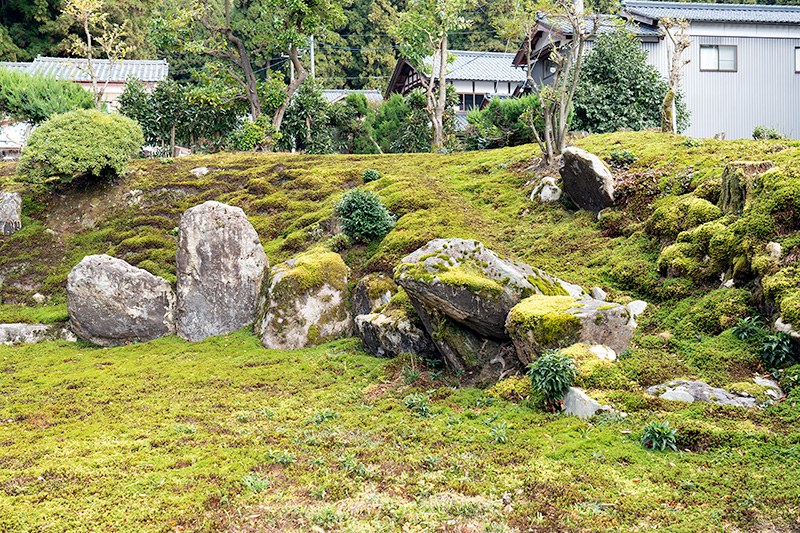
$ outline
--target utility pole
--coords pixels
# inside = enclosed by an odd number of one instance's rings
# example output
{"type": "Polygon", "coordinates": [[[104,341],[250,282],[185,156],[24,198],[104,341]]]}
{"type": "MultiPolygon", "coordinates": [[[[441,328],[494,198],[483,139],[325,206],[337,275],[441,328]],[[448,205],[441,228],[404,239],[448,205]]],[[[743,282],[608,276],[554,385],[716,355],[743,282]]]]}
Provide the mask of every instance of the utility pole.
{"type": "Polygon", "coordinates": [[[313,80],[315,76],[315,68],[314,51],[315,53],[314,44],[314,35],[310,35],[310,75],[313,80]]]}

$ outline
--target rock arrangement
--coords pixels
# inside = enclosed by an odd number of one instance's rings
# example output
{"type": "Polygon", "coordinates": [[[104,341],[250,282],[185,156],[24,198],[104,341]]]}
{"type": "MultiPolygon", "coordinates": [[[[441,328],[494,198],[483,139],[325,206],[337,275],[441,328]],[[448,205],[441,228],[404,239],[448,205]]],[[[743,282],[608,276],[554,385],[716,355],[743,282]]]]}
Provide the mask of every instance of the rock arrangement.
{"type": "Polygon", "coordinates": [[[182,338],[192,341],[198,341],[208,337],[231,332],[253,322],[256,312],[256,302],[265,272],[270,267],[257,233],[241,208],[229,206],[215,201],[209,201],[185,211],[181,219],[176,260],[177,268],[177,332],[182,338]]]}
{"type": "Polygon", "coordinates": [[[0,192],[0,234],[6,235],[10,235],[22,228],[21,219],[22,198],[20,193],[0,192]]]}
{"type": "Polygon", "coordinates": [[[672,401],[680,401],[690,403],[696,401],[743,407],[751,407],[764,408],[774,403],[784,395],[779,386],[775,381],[755,375],[751,382],[732,384],[726,388],[714,387],[700,381],[675,380],[665,384],[653,386],[647,389],[648,394],[672,401]]]}

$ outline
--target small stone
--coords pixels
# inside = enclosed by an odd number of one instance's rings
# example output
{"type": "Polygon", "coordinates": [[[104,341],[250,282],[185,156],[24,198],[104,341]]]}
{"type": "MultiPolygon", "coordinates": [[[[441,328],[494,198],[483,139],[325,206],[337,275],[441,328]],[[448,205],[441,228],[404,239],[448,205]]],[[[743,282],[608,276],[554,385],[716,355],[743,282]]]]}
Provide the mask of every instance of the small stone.
{"type": "Polygon", "coordinates": [[[627,308],[630,313],[632,318],[635,318],[641,314],[646,308],[648,304],[644,301],[640,300],[636,300],[627,304],[627,308]]]}
{"type": "Polygon", "coordinates": [[[600,359],[609,361],[613,361],[617,360],[617,356],[616,352],[612,349],[606,346],[602,345],[594,345],[589,348],[589,351],[596,355],[600,359]]]}
{"type": "Polygon", "coordinates": [[[0,234],[10,235],[22,228],[21,219],[22,197],[20,193],[0,192],[0,234]]]}
{"type": "Polygon", "coordinates": [[[190,170],[189,172],[193,174],[199,178],[203,177],[209,172],[209,168],[204,166],[205,167],[198,167],[190,170]]]}
{"type": "Polygon", "coordinates": [[[782,256],[782,247],[779,243],[771,242],[766,245],[766,251],[770,257],[772,259],[776,261],[780,260],[782,256]]]}
{"type": "Polygon", "coordinates": [[[591,289],[591,294],[594,299],[601,300],[605,300],[607,296],[607,292],[602,289],[602,288],[599,287],[595,287],[591,289]]]}
{"type": "Polygon", "coordinates": [[[567,393],[562,400],[562,410],[565,414],[576,416],[582,419],[590,418],[600,411],[612,411],[610,406],[601,404],[587,395],[583,390],[575,387],[570,387],[567,393]]]}
{"type": "Polygon", "coordinates": [[[615,200],[613,175],[607,165],[597,156],[579,148],[569,147],[563,151],[560,172],[563,182],[564,191],[579,208],[589,211],[598,212],[613,205],[615,200]]]}
{"type": "Polygon", "coordinates": [[[695,401],[695,398],[688,392],[684,390],[678,389],[672,389],[668,390],[661,395],[661,398],[665,400],[680,401],[690,403],[695,401]]]}
{"type": "Polygon", "coordinates": [[[538,201],[542,203],[550,203],[559,201],[562,195],[562,190],[557,184],[555,179],[551,177],[543,177],[532,193],[530,199],[533,201],[538,201]]]}
{"type": "Polygon", "coordinates": [[[43,295],[39,293],[35,293],[32,297],[35,303],[40,304],[44,303],[46,301],[46,297],[43,295]]]}

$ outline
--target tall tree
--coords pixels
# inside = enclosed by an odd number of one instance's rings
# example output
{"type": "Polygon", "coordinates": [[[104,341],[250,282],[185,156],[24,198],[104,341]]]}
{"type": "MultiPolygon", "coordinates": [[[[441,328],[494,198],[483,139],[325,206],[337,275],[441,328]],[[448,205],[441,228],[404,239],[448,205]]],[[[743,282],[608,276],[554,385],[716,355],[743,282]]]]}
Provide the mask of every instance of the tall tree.
{"type": "Polygon", "coordinates": [[[252,61],[253,55],[268,51],[287,54],[294,68],[296,75],[286,88],[283,102],[273,112],[273,128],[279,132],[288,101],[309,74],[299,59],[299,49],[307,44],[310,35],[324,35],[326,31],[340,23],[343,18],[341,8],[331,0],[254,0],[242,3],[241,8],[247,12],[247,17],[237,16],[236,7],[231,0],[224,0],[218,10],[207,0],[195,0],[189,7],[168,10],[153,19],[151,26],[154,43],[161,48],[182,49],[204,54],[224,62],[227,66],[227,74],[242,90],[243,97],[247,100],[253,120],[257,120],[263,110],[263,103],[259,93],[259,83],[252,61]]]}
{"type": "Polygon", "coordinates": [[[86,67],[81,67],[90,78],[96,107],[100,108],[102,104],[102,98],[112,77],[113,69],[128,53],[129,47],[122,39],[127,23],[118,24],[108,21],[108,13],[104,11],[104,0],[68,0],[64,10],[65,14],[79,22],[82,27],[84,34],[83,38],[74,37],[70,50],[73,54],[87,58],[86,67]],[[105,55],[109,63],[109,67],[105,82],[101,88],[98,84],[99,74],[95,68],[94,57],[98,53],[96,46],[105,55]]]}
{"type": "Polygon", "coordinates": [[[668,89],[663,100],[661,132],[675,133],[678,131],[677,122],[676,96],[680,88],[681,69],[692,60],[688,59],[682,60],[682,54],[691,44],[691,40],[687,34],[689,23],[684,19],[674,19],[670,17],[664,17],[659,21],[672,45],[672,56],[669,70],[668,89]]]}
{"type": "Polygon", "coordinates": [[[540,107],[527,111],[528,122],[535,134],[538,143],[548,164],[554,162],[555,156],[563,151],[569,126],[568,117],[580,74],[586,42],[594,38],[600,25],[600,15],[585,16],[583,8],[583,0],[528,0],[522,2],[513,16],[500,21],[499,29],[504,36],[524,39],[524,52],[527,63],[527,82],[539,99],[540,107]],[[533,67],[540,57],[533,55],[532,44],[533,31],[543,13],[553,25],[561,27],[561,33],[566,37],[562,40],[556,40],[551,36],[549,59],[555,67],[550,85],[534,78],[533,67]],[[543,118],[544,128],[540,133],[534,126],[537,116],[543,118]]]}
{"type": "Polygon", "coordinates": [[[401,15],[400,24],[392,30],[401,40],[401,53],[417,66],[427,71],[428,80],[425,85],[426,107],[433,129],[431,148],[434,152],[442,149],[444,145],[444,118],[446,103],[446,84],[447,64],[453,60],[448,53],[448,32],[469,27],[471,22],[461,14],[468,5],[468,0],[410,0],[407,11],[401,15]],[[425,63],[430,58],[431,66],[425,63]]]}

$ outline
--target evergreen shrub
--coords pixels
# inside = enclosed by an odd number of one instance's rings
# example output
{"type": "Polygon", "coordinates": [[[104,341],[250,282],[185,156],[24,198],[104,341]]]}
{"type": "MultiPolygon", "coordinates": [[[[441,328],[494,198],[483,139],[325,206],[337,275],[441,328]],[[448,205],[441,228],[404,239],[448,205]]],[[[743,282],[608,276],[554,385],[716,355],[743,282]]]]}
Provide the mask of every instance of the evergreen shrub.
{"type": "Polygon", "coordinates": [[[346,235],[357,241],[368,242],[380,238],[394,228],[395,218],[388,210],[378,195],[373,192],[360,189],[353,189],[346,192],[335,206],[335,210],[342,222],[343,230],[346,235]]]}

